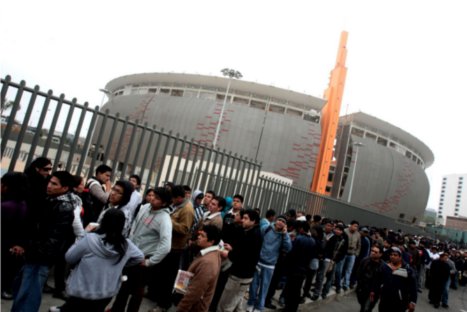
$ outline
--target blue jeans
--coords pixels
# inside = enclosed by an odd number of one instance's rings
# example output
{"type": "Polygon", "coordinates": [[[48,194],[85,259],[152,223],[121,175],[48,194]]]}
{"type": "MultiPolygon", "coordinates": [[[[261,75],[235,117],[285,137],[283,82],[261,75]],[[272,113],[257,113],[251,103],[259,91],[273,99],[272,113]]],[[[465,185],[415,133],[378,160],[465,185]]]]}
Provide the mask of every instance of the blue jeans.
{"type": "MultiPolygon", "coordinates": [[[[343,287],[348,288],[350,284],[350,277],[352,272],[356,257],[355,255],[346,255],[343,262],[344,262],[343,267],[343,279],[344,277],[343,287]]],[[[338,282],[339,284],[337,285],[340,285],[340,281],[338,282]]]]}
{"type": "Polygon", "coordinates": [[[448,305],[448,298],[449,290],[451,282],[451,277],[449,277],[445,285],[444,285],[442,294],[441,299],[441,303],[444,305],[448,305]]]}
{"type": "Polygon", "coordinates": [[[250,306],[254,306],[254,308],[258,310],[263,311],[266,297],[273,274],[274,269],[264,267],[260,265],[257,265],[257,269],[254,274],[253,280],[250,286],[249,291],[249,298],[247,304],[250,306]]]}
{"type": "Polygon", "coordinates": [[[341,289],[342,285],[342,277],[345,260],[345,258],[340,261],[336,263],[335,268],[335,272],[334,279],[336,287],[336,291],[338,291],[341,289]]]}
{"type": "Polygon", "coordinates": [[[10,312],[38,312],[41,304],[43,286],[47,280],[49,271],[49,267],[44,265],[34,264],[27,264],[24,265],[15,281],[13,297],[14,295],[14,301],[10,312]]]}

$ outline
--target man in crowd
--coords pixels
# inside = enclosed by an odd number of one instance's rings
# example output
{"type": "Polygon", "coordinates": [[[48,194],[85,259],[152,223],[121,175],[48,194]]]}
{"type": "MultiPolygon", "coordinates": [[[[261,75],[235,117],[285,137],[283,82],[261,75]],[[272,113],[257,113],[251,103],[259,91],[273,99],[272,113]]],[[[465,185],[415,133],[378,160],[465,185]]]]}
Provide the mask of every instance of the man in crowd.
{"type": "Polygon", "coordinates": [[[379,296],[379,292],[382,282],[382,271],[385,264],[381,259],[383,253],[381,245],[376,244],[371,247],[370,256],[365,258],[361,261],[356,274],[357,284],[356,292],[358,301],[361,307],[360,312],[371,312],[378,300],[379,296]]]}
{"type": "Polygon", "coordinates": [[[96,222],[102,210],[107,202],[108,201],[111,189],[111,181],[110,181],[112,170],[108,165],[102,164],[96,168],[95,172],[95,176],[91,177],[87,182],[85,186],[85,191],[90,193],[92,201],[92,209],[90,210],[84,211],[83,220],[83,226],[85,227],[91,222],[96,222]]]}
{"type": "MultiPolygon", "coordinates": [[[[450,278],[450,273],[451,269],[448,263],[449,253],[443,252],[438,259],[432,262],[430,268],[430,283],[429,298],[430,302],[435,308],[439,308],[443,293],[450,278]]],[[[448,306],[447,302],[443,302],[443,307],[447,308],[448,306]]]]}
{"type": "Polygon", "coordinates": [[[255,271],[252,283],[249,290],[249,297],[247,310],[251,311],[254,309],[258,311],[264,311],[265,299],[278,257],[282,253],[288,253],[292,247],[290,237],[287,231],[286,220],[286,216],[279,216],[272,225],[267,225],[261,229],[263,240],[259,259],[256,271],[255,271]]]}
{"type": "Polygon", "coordinates": [[[339,293],[341,289],[341,285],[342,283],[342,288],[345,292],[349,288],[350,282],[350,278],[356,258],[359,255],[361,247],[361,236],[358,230],[359,228],[359,221],[352,220],[349,227],[344,230],[344,231],[348,238],[348,249],[343,263],[336,268],[336,292],[339,293]],[[340,272],[342,274],[343,284],[342,281],[340,272]]]}
{"type": "Polygon", "coordinates": [[[158,306],[156,311],[166,311],[172,304],[172,292],[174,283],[179,267],[182,253],[190,237],[190,232],[194,219],[194,210],[191,201],[185,197],[185,191],[182,185],[176,185],[171,189],[172,197],[172,205],[173,211],[171,215],[172,227],[172,236],[171,249],[169,253],[160,264],[160,274],[157,282],[162,284],[158,294],[159,296],[158,306]]]}
{"type": "Polygon", "coordinates": [[[218,304],[217,312],[231,312],[235,311],[241,307],[244,294],[248,289],[253,277],[258,262],[262,244],[262,239],[259,227],[259,214],[253,210],[249,209],[244,212],[242,225],[244,230],[237,245],[233,248],[229,244],[225,244],[223,253],[223,257],[227,257],[232,263],[230,274],[226,285],[218,304]]]}
{"type": "Polygon", "coordinates": [[[199,254],[191,264],[187,271],[194,275],[190,278],[190,282],[182,299],[178,304],[176,310],[178,312],[207,311],[215,291],[217,280],[220,271],[221,259],[218,245],[220,241],[221,232],[217,226],[211,225],[205,225],[199,232],[196,243],[201,250],[199,254]]]}
{"type": "Polygon", "coordinates": [[[26,263],[22,269],[19,276],[20,282],[19,288],[14,290],[14,302],[11,311],[15,312],[32,311],[39,311],[42,297],[42,289],[48,276],[49,268],[57,258],[63,257],[68,247],[73,243],[74,237],[72,225],[74,218],[74,200],[70,193],[75,183],[72,175],[66,171],[57,171],[52,174],[47,186],[47,198],[40,217],[36,234],[33,238],[32,244],[25,248],[26,263]]]}
{"type": "Polygon", "coordinates": [[[396,247],[391,247],[390,258],[389,262],[383,266],[382,274],[382,286],[380,290],[380,295],[379,312],[403,312],[407,310],[410,312],[415,310],[415,307],[417,299],[417,294],[416,277],[414,272],[410,267],[410,266],[402,261],[402,253],[400,249],[396,247]]]}
{"type": "Polygon", "coordinates": [[[168,206],[171,204],[171,195],[164,187],[160,187],[153,190],[154,196],[150,203],[142,206],[136,218],[131,230],[130,239],[144,254],[146,260],[139,266],[134,266],[125,269],[123,275],[128,276],[128,281],[123,283],[115,300],[111,309],[112,312],[124,312],[127,304],[128,298],[131,294],[131,298],[128,305],[127,312],[137,312],[141,304],[143,298],[145,286],[147,282],[157,281],[151,284],[152,288],[152,295],[158,302],[158,285],[157,280],[159,276],[159,264],[164,259],[171,249],[172,231],[172,223],[170,218],[168,206]]]}

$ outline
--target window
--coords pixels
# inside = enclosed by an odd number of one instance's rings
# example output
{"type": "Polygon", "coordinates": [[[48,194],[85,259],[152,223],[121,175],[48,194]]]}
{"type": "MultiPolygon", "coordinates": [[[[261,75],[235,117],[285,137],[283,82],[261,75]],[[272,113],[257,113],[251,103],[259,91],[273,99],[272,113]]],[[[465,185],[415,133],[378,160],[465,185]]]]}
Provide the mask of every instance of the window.
{"type": "Polygon", "coordinates": [[[183,96],[184,91],[179,89],[173,89],[171,92],[171,96],[176,96],[180,97],[183,96]]]}
{"type": "Polygon", "coordinates": [[[249,99],[235,96],[233,99],[234,104],[235,103],[248,105],[249,101],[249,99]]]}
{"type": "Polygon", "coordinates": [[[359,137],[363,137],[364,135],[364,131],[360,129],[356,128],[353,127],[351,131],[351,134],[359,137]]]}
{"type": "Polygon", "coordinates": [[[302,112],[300,111],[288,108],[286,112],[287,115],[295,116],[300,117],[302,116],[302,112]]]}
{"type": "Polygon", "coordinates": [[[412,155],[413,154],[409,151],[406,151],[405,156],[410,159],[411,159],[412,155]]]}
{"type": "Polygon", "coordinates": [[[395,149],[396,148],[396,144],[393,142],[389,142],[389,145],[390,147],[395,149]]]}
{"type": "Polygon", "coordinates": [[[160,93],[167,94],[171,93],[170,92],[170,89],[162,88],[160,89],[160,93]]]}
{"type": "Polygon", "coordinates": [[[150,93],[156,93],[157,92],[157,88],[149,88],[148,91],[150,93]]]}
{"type": "Polygon", "coordinates": [[[273,112],[282,113],[282,115],[285,111],[285,108],[280,106],[272,105],[270,103],[269,107],[269,111],[273,112]]]}
{"type": "Polygon", "coordinates": [[[384,146],[387,146],[388,142],[387,140],[381,137],[378,137],[377,139],[377,143],[384,146]]]}
{"type": "Polygon", "coordinates": [[[266,104],[267,103],[263,102],[252,100],[251,103],[251,107],[254,108],[265,110],[266,106],[266,104]]]}
{"type": "Polygon", "coordinates": [[[370,139],[375,140],[377,139],[377,136],[371,133],[367,132],[365,133],[365,137],[370,139]]]}

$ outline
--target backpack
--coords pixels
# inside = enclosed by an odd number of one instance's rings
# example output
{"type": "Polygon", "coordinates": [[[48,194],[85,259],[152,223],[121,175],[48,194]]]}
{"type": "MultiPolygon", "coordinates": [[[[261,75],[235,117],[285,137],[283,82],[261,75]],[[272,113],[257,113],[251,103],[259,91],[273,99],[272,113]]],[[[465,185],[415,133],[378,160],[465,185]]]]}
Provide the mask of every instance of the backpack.
{"type": "Polygon", "coordinates": [[[100,184],[99,182],[92,178],[87,181],[87,182],[82,193],[80,195],[82,201],[82,205],[83,209],[81,213],[84,228],[91,222],[96,222],[104,206],[104,204],[94,199],[90,191],[90,187],[95,184],[100,184]]]}

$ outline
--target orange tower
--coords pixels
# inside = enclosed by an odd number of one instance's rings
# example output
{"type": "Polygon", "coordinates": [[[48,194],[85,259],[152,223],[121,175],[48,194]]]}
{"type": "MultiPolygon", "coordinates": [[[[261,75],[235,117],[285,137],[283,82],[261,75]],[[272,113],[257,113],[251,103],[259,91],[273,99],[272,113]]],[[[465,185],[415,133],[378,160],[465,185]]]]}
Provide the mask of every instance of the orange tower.
{"type": "Polygon", "coordinates": [[[335,67],[331,73],[329,85],[324,94],[324,99],[328,100],[322,110],[321,125],[322,132],[321,137],[320,149],[311,187],[311,191],[320,194],[325,194],[326,186],[333,154],[334,143],[338,126],[339,117],[343,94],[347,70],[345,66],[347,51],[346,47],[348,32],[343,31],[341,35],[337,58],[335,67]]]}

